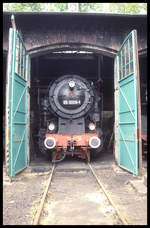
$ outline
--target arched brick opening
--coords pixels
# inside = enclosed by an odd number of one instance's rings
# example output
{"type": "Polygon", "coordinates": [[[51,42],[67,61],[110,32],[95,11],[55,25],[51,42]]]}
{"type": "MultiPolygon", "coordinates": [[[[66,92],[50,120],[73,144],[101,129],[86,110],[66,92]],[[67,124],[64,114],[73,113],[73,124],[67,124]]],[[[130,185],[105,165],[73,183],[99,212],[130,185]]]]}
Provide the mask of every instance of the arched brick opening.
{"type": "Polygon", "coordinates": [[[90,44],[84,43],[75,43],[70,42],[66,43],[57,43],[52,45],[42,46],[32,49],[29,50],[29,53],[31,57],[35,57],[51,53],[51,52],[62,51],[72,51],[76,50],[81,51],[88,51],[102,55],[111,57],[115,57],[115,56],[117,52],[116,50],[107,48],[106,47],[98,46],[90,44]]]}

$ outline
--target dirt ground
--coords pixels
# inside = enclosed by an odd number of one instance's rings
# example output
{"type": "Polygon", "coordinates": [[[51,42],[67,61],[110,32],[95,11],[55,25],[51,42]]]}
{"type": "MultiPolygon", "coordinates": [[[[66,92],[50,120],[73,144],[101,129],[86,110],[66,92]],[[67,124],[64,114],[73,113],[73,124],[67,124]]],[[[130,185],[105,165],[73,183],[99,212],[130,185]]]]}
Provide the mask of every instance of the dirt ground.
{"type": "Polygon", "coordinates": [[[105,187],[108,191],[111,196],[112,199],[116,204],[118,208],[121,212],[123,216],[127,219],[128,223],[128,224],[135,225],[146,225],[147,223],[147,196],[146,187],[141,179],[141,178],[135,176],[127,172],[126,172],[119,168],[115,165],[113,165],[107,172],[103,169],[104,170],[96,170],[96,172],[98,176],[101,180],[105,187]],[[139,180],[142,187],[142,190],[136,189],[130,184],[131,180],[134,184],[135,183],[139,180]]]}
{"type": "Polygon", "coordinates": [[[45,205],[44,209],[43,216],[40,221],[40,225],[107,225],[120,224],[115,215],[113,207],[109,203],[106,197],[102,191],[97,184],[91,173],[87,171],[83,171],[79,172],[56,172],[54,180],[50,189],[49,196],[45,205]]]}
{"type": "MultiPolygon", "coordinates": [[[[96,182],[91,176],[86,164],[81,160],[71,159],[61,162],[56,168],[55,177],[50,189],[49,196],[46,203],[41,224],[61,224],[59,225],[67,224],[78,225],[82,224],[97,225],[119,224],[113,213],[113,208],[106,202],[106,198],[102,195],[96,182]],[[50,217],[48,211],[52,212],[50,217]]],[[[40,166],[34,166],[34,168],[28,168],[29,172],[23,172],[16,176],[14,181],[10,182],[4,171],[3,173],[3,225],[31,225],[44,190],[49,172],[44,172],[43,164],[40,166]],[[39,171],[31,173],[31,169],[35,171],[39,171]]],[[[114,202],[116,202],[118,207],[126,218],[128,219],[129,224],[136,225],[147,225],[147,194],[141,194],[132,187],[129,181],[139,181],[142,177],[137,177],[119,168],[115,163],[111,155],[109,158],[94,162],[93,165],[97,174],[111,195],[114,202]]]]}
{"type": "Polygon", "coordinates": [[[43,190],[44,192],[45,183],[46,185],[47,174],[37,175],[36,173],[30,174],[24,174],[22,173],[16,177],[14,181],[10,182],[4,173],[3,182],[3,225],[27,225],[32,224],[33,219],[36,211],[36,206],[38,206],[40,197],[41,197],[43,190]],[[32,207],[35,208],[35,210],[32,210],[32,207]]]}

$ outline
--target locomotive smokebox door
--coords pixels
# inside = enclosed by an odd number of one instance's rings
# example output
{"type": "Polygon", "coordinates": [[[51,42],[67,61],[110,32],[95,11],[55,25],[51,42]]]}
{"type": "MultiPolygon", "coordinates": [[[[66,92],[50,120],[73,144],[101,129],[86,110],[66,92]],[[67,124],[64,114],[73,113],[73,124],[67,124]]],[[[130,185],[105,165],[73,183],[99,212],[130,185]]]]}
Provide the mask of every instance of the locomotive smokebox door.
{"type": "Polygon", "coordinates": [[[16,29],[10,28],[9,33],[9,48],[7,66],[7,71],[6,94],[6,148],[6,165],[7,173],[10,177],[14,177],[17,173],[24,169],[28,164],[29,144],[29,111],[28,105],[29,101],[28,87],[29,79],[29,55],[27,52],[23,41],[16,29]]]}
{"type": "Polygon", "coordinates": [[[61,118],[73,118],[73,119],[81,117],[84,115],[89,111],[93,104],[93,97],[94,95],[89,82],[84,78],[81,77],[77,75],[64,75],[66,76],[59,77],[52,85],[49,92],[49,101],[52,108],[61,118]]]}
{"type": "Polygon", "coordinates": [[[115,61],[115,73],[114,77],[115,85],[115,154],[117,158],[119,166],[123,168],[136,175],[138,175],[139,168],[141,168],[142,151],[141,150],[141,118],[140,83],[139,72],[138,53],[137,38],[137,34],[136,30],[133,30],[124,41],[120,49],[117,54],[115,61]]]}

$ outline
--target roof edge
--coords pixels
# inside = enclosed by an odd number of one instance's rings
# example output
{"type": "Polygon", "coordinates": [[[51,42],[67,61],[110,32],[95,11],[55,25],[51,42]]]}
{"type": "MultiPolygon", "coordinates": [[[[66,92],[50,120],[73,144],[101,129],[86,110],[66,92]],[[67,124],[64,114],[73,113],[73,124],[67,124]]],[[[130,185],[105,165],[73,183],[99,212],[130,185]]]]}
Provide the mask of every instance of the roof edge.
{"type": "Polygon", "coordinates": [[[8,15],[8,16],[12,14],[20,16],[23,15],[23,16],[27,15],[31,15],[48,16],[97,16],[104,17],[102,16],[113,17],[147,17],[147,14],[120,14],[104,13],[80,13],[64,12],[11,12],[5,11],[4,10],[3,15],[8,15]]]}

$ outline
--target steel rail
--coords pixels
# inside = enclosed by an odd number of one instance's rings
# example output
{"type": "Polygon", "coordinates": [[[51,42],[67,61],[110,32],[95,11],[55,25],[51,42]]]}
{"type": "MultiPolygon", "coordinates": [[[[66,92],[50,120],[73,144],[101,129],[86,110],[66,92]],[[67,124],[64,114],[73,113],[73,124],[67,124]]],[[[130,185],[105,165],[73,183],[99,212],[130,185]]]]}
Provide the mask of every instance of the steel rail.
{"type": "Polygon", "coordinates": [[[41,200],[40,205],[35,216],[33,223],[33,225],[38,225],[40,218],[41,213],[43,208],[47,193],[52,180],[53,175],[55,167],[55,162],[52,167],[52,169],[48,180],[47,185],[44,192],[41,200]]]}
{"type": "Polygon", "coordinates": [[[98,183],[102,189],[106,196],[109,201],[115,210],[119,218],[123,224],[124,225],[129,225],[127,221],[121,214],[118,209],[116,205],[113,201],[108,192],[108,190],[107,192],[104,186],[100,180],[97,176],[94,170],[91,165],[91,164],[88,163],[88,165],[90,169],[91,170],[93,175],[96,179],[98,183]]]}
{"type": "MultiPolygon", "coordinates": [[[[116,205],[113,201],[110,195],[100,180],[97,176],[93,168],[90,163],[88,163],[89,169],[90,169],[92,173],[99,185],[102,189],[107,198],[115,210],[115,211],[117,214],[123,225],[129,225],[129,224],[126,219],[119,211],[116,205]]],[[[41,202],[38,209],[33,222],[33,225],[38,225],[39,223],[40,218],[44,204],[47,194],[49,188],[51,183],[55,167],[55,162],[52,167],[52,169],[48,180],[47,185],[44,192],[42,197],[41,202]]]]}

